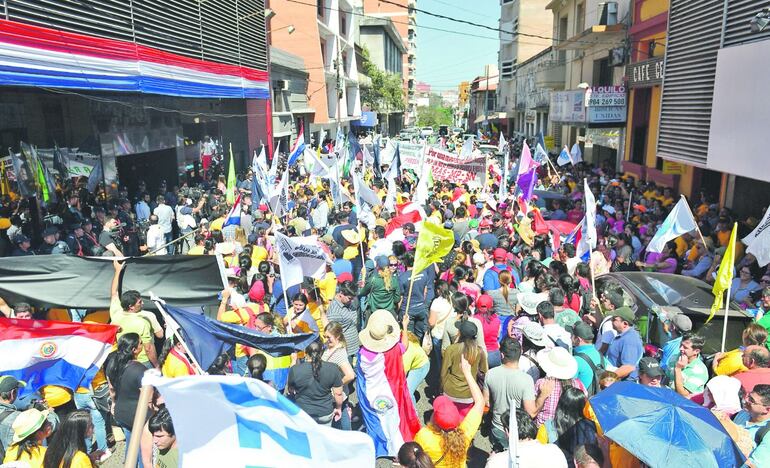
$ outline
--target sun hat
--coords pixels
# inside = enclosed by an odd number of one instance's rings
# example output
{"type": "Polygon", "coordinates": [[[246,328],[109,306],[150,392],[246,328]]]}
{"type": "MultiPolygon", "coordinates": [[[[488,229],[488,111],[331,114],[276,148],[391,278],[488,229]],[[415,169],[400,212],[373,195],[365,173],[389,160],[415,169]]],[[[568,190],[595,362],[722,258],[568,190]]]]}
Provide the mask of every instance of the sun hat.
{"type": "Polygon", "coordinates": [[[35,408],[30,408],[20,413],[13,422],[12,427],[13,433],[12,444],[17,444],[34,433],[43,426],[50,411],[49,410],[41,411],[35,408]]]}
{"type": "Polygon", "coordinates": [[[540,323],[536,322],[528,322],[523,325],[522,330],[523,335],[530,341],[537,346],[545,346],[549,343],[546,337],[544,329],[540,323]]]}
{"type": "Polygon", "coordinates": [[[400,328],[394,316],[388,310],[380,309],[373,312],[369,318],[365,328],[359,334],[359,338],[362,346],[371,351],[379,353],[387,351],[397,344],[400,339],[400,328]]]}
{"type": "Polygon", "coordinates": [[[352,244],[357,244],[361,242],[361,238],[358,232],[354,229],[348,229],[350,230],[345,230],[341,232],[343,239],[352,244]]]}
{"type": "Polygon", "coordinates": [[[522,292],[517,295],[518,302],[522,307],[525,312],[530,315],[537,315],[537,307],[539,304],[548,300],[548,294],[546,293],[522,292]]]}
{"type": "Polygon", "coordinates": [[[5,230],[9,228],[10,228],[11,224],[12,224],[9,218],[0,218],[0,230],[5,230]]]}
{"type": "Polygon", "coordinates": [[[461,424],[462,418],[455,404],[445,395],[440,395],[433,401],[433,420],[440,429],[447,431],[453,430],[461,424]]]}
{"type": "Polygon", "coordinates": [[[577,362],[568,350],[559,346],[552,347],[554,348],[540,350],[537,354],[536,358],[541,367],[548,377],[552,377],[558,379],[569,379],[574,378],[577,372],[577,362]]]}

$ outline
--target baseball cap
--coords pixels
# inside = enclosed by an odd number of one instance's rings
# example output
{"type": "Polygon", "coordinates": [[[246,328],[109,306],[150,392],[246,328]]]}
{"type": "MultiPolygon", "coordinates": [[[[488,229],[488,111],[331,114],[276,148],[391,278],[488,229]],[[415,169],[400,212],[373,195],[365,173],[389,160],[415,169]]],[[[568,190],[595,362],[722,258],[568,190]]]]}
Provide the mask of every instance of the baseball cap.
{"type": "Polygon", "coordinates": [[[461,337],[474,338],[477,336],[478,330],[477,326],[472,322],[468,320],[458,321],[457,326],[456,326],[458,330],[461,337]]]}
{"type": "Polygon", "coordinates": [[[440,395],[433,401],[433,420],[440,429],[447,431],[452,430],[459,426],[462,421],[462,417],[454,403],[445,395],[440,395]]]}
{"type": "Polygon", "coordinates": [[[681,313],[673,317],[671,321],[674,326],[681,332],[688,332],[692,330],[692,322],[690,318],[686,315],[681,313]]]}
{"type": "Polygon", "coordinates": [[[505,249],[501,248],[496,248],[493,253],[493,257],[495,261],[503,261],[505,260],[507,256],[507,252],[505,249]]]}
{"type": "Polygon", "coordinates": [[[14,376],[4,375],[6,376],[0,376],[0,392],[9,392],[14,389],[21,387],[26,387],[26,382],[17,380],[14,376]]]}
{"type": "Polygon", "coordinates": [[[636,322],[636,317],[633,311],[627,306],[623,306],[611,312],[612,317],[619,317],[628,322],[632,323],[636,322]]]}
{"type": "Polygon", "coordinates": [[[23,234],[19,234],[15,236],[14,241],[16,244],[20,244],[26,242],[30,242],[30,238],[23,234]]]}
{"type": "Polygon", "coordinates": [[[493,298],[489,295],[485,294],[481,294],[476,301],[476,307],[481,307],[485,306],[488,308],[492,308],[494,303],[493,298]]]}
{"type": "Polygon", "coordinates": [[[571,331],[573,335],[584,340],[589,341],[593,340],[594,336],[594,332],[591,326],[581,320],[573,325],[571,331]]]}
{"type": "Polygon", "coordinates": [[[48,227],[43,231],[42,236],[43,237],[55,235],[58,233],[58,229],[54,227],[48,227]]]}
{"type": "Polygon", "coordinates": [[[662,377],[664,373],[660,366],[659,362],[655,359],[651,357],[645,357],[640,360],[638,365],[640,374],[644,374],[650,377],[662,377]]]}

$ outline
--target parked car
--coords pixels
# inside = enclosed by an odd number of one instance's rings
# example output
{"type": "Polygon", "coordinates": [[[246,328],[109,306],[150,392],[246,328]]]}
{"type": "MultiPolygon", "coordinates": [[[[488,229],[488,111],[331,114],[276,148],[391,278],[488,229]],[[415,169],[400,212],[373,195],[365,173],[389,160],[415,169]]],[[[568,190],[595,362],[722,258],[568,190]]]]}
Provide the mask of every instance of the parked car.
{"type": "Polygon", "coordinates": [[[433,135],[434,131],[432,127],[426,126],[427,127],[422,127],[420,130],[420,136],[423,137],[428,137],[433,135]]]}
{"type": "MultiPolygon", "coordinates": [[[[663,324],[658,315],[662,310],[667,313],[678,312],[686,314],[693,322],[693,332],[703,335],[706,341],[703,351],[703,355],[711,355],[721,350],[721,345],[724,315],[724,307],[717,312],[711,322],[706,323],[714,300],[710,285],[700,280],[680,275],[649,272],[613,272],[596,277],[596,287],[598,291],[607,287],[609,283],[619,286],[622,291],[625,304],[635,311],[640,331],[646,342],[662,347],[669,339],[663,328],[663,324]]],[[[725,349],[730,350],[741,346],[741,333],[752,319],[737,303],[732,302],[729,309],[725,349]]]]}
{"type": "Polygon", "coordinates": [[[455,135],[460,135],[464,133],[464,129],[463,129],[459,127],[456,127],[452,129],[452,134],[455,135]]]}

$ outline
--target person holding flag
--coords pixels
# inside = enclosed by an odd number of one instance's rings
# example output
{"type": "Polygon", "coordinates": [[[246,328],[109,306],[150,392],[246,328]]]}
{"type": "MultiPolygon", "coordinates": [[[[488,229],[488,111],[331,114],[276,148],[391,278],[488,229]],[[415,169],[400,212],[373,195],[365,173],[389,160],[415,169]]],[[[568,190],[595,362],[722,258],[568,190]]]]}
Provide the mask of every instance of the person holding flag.
{"type": "Polygon", "coordinates": [[[721,345],[721,352],[724,352],[727,329],[728,317],[728,312],[733,282],[735,259],[735,244],[737,236],[737,223],[735,223],[731,232],[729,242],[721,261],[712,290],[715,297],[707,323],[711,321],[718,310],[724,305],[725,309],[724,314],[724,321],[721,345]]]}

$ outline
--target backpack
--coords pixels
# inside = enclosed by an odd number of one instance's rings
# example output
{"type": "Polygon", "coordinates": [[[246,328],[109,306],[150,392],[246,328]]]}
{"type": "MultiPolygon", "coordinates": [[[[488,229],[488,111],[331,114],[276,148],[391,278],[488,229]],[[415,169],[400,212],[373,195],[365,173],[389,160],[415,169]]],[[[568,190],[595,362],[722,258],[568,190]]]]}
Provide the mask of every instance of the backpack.
{"type": "MultiPolygon", "coordinates": [[[[4,408],[0,414],[0,424],[12,415],[19,412],[12,409],[4,408]]],[[[0,460],[5,459],[6,447],[3,446],[2,441],[0,441],[0,460]]]]}
{"type": "Polygon", "coordinates": [[[604,357],[600,358],[600,364],[597,368],[597,365],[593,363],[589,356],[584,353],[576,353],[575,355],[576,359],[578,357],[585,361],[593,371],[593,375],[591,383],[586,389],[589,397],[594,395],[599,392],[600,388],[600,383],[599,383],[601,375],[605,370],[605,364],[604,357]]]}

